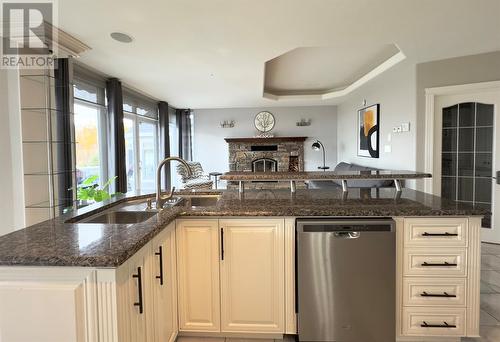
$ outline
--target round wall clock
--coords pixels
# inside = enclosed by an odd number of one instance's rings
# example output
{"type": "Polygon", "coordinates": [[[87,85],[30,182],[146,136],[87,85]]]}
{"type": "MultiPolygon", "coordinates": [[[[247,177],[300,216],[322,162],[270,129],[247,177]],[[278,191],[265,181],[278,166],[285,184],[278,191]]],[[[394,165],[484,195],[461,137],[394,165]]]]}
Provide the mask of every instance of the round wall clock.
{"type": "Polygon", "coordinates": [[[271,113],[267,111],[263,111],[258,113],[255,117],[255,121],[254,121],[256,129],[263,133],[271,131],[274,127],[275,123],[275,119],[272,113],[271,113]]]}

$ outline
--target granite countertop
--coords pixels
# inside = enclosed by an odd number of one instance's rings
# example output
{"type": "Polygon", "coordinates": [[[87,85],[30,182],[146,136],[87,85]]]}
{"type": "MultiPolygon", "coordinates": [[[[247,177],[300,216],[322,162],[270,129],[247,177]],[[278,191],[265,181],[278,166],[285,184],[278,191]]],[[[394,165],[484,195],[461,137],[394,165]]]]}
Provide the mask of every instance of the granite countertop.
{"type": "Polygon", "coordinates": [[[289,181],[296,180],[340,180],[355,179],[362,180],[385,179],[393,180],[431,178],[432,174],[412,171],[398,170],[364,170],[362,171],[315,171],[293,172],[265,172],[233,171],[224,173],[221,177],[221,180],[234,181],[277,180],[289,181]]]}
{"type": "Polygon", "coordinates": [[[0,237],[0,265],[37,266],[74,266],[97,267],[116,267],[120,265],[147,243],[168,224],[179,217],[256,216],[292,216],[301,217],[328,216],[332,217],[353,216],[385,217],[406,216],[480,216],[488,214],[486,210],[447,200],[434,196],[404,188],[399,197],[393,188],[368,189],[350,189],[346,198],[341,189],[317,190],[298,190],[294,195],[288,190],[249,190],[241,195],[236,191],[192,191],[180,193],[184,195],[222,195],[214,206],[200,207],[190,207],[187,200],[172,208],[163,210],[144,222],[136,224],[116,224],[70,223],[120,205],[135,201],[144,205],[145,196],[116,197],[113,201],[93,205],[77,211],[0,237]]]}

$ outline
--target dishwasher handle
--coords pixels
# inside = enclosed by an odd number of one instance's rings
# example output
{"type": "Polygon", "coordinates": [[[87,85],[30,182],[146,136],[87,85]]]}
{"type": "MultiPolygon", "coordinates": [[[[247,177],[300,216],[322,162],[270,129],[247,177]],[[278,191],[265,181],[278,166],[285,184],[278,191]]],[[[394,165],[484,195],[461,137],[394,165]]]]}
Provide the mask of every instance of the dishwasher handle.
{"type": "Polygon", "coordinates": [[[354,232],[395,232],[395,222],[391,219],[384,218],[382,219],[365,219],[361,218],[359,219],[297,219],[296,224],[297,232],[302,233],[307,233],[354,232]]]}
{"type": "Polygon", "coordinates": [[[348,232],[343,231],[339,232],[334,232],[333,235],[335,238],[342,239],[355,239],[359,238],[361,233],[359,232],[348,232]]]}

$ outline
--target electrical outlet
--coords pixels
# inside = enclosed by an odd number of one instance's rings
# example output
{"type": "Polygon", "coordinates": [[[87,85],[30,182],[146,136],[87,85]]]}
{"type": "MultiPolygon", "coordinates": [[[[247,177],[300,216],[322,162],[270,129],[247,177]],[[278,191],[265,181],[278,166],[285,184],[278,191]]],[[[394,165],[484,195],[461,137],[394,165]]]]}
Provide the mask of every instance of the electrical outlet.
{"type": "Polygon", "coordinates": [[[393,127],[393,133],[397,133],[398,132],[397,127],[393,127]]]}
{"type": "Polygon", "coordinates": [[[398,133],[402,132],[402,127],[401,126],[397,126],[396,128],[398,133]]]}

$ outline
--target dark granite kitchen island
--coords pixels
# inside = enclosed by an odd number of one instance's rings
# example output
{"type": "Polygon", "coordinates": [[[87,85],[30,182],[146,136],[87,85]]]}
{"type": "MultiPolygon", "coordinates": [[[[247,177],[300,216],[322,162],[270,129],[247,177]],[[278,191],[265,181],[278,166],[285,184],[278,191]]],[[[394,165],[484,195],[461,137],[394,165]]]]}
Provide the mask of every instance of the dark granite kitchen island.
{"type": "Polygon", "coordinates": [[[298,190],[294,195],[286,190],[250,190],[241,195],[236,191],[198,191],[180,192],[179,194],[195,195],[220,194],[220,198],[214,206],[198,207],[188,207],[181,204],[172,208],[163,210],[144,222],[135,224],[105,224],[71,223],[79,219],[111,208],[123,202],[147,197],[118,197],[112,202],[97,204],[69,214],[22,229],[0,237],[0,265],[43,266],[118,267],[154,237],[168,224],[181,217],[352,217],[383,217],[482,216],[488,213],[485,210],[409,189],[403,189],[398,198],[394,188],[364,189],[350,189],[347,198],[340,188],[328,190],[298,190]]]}

